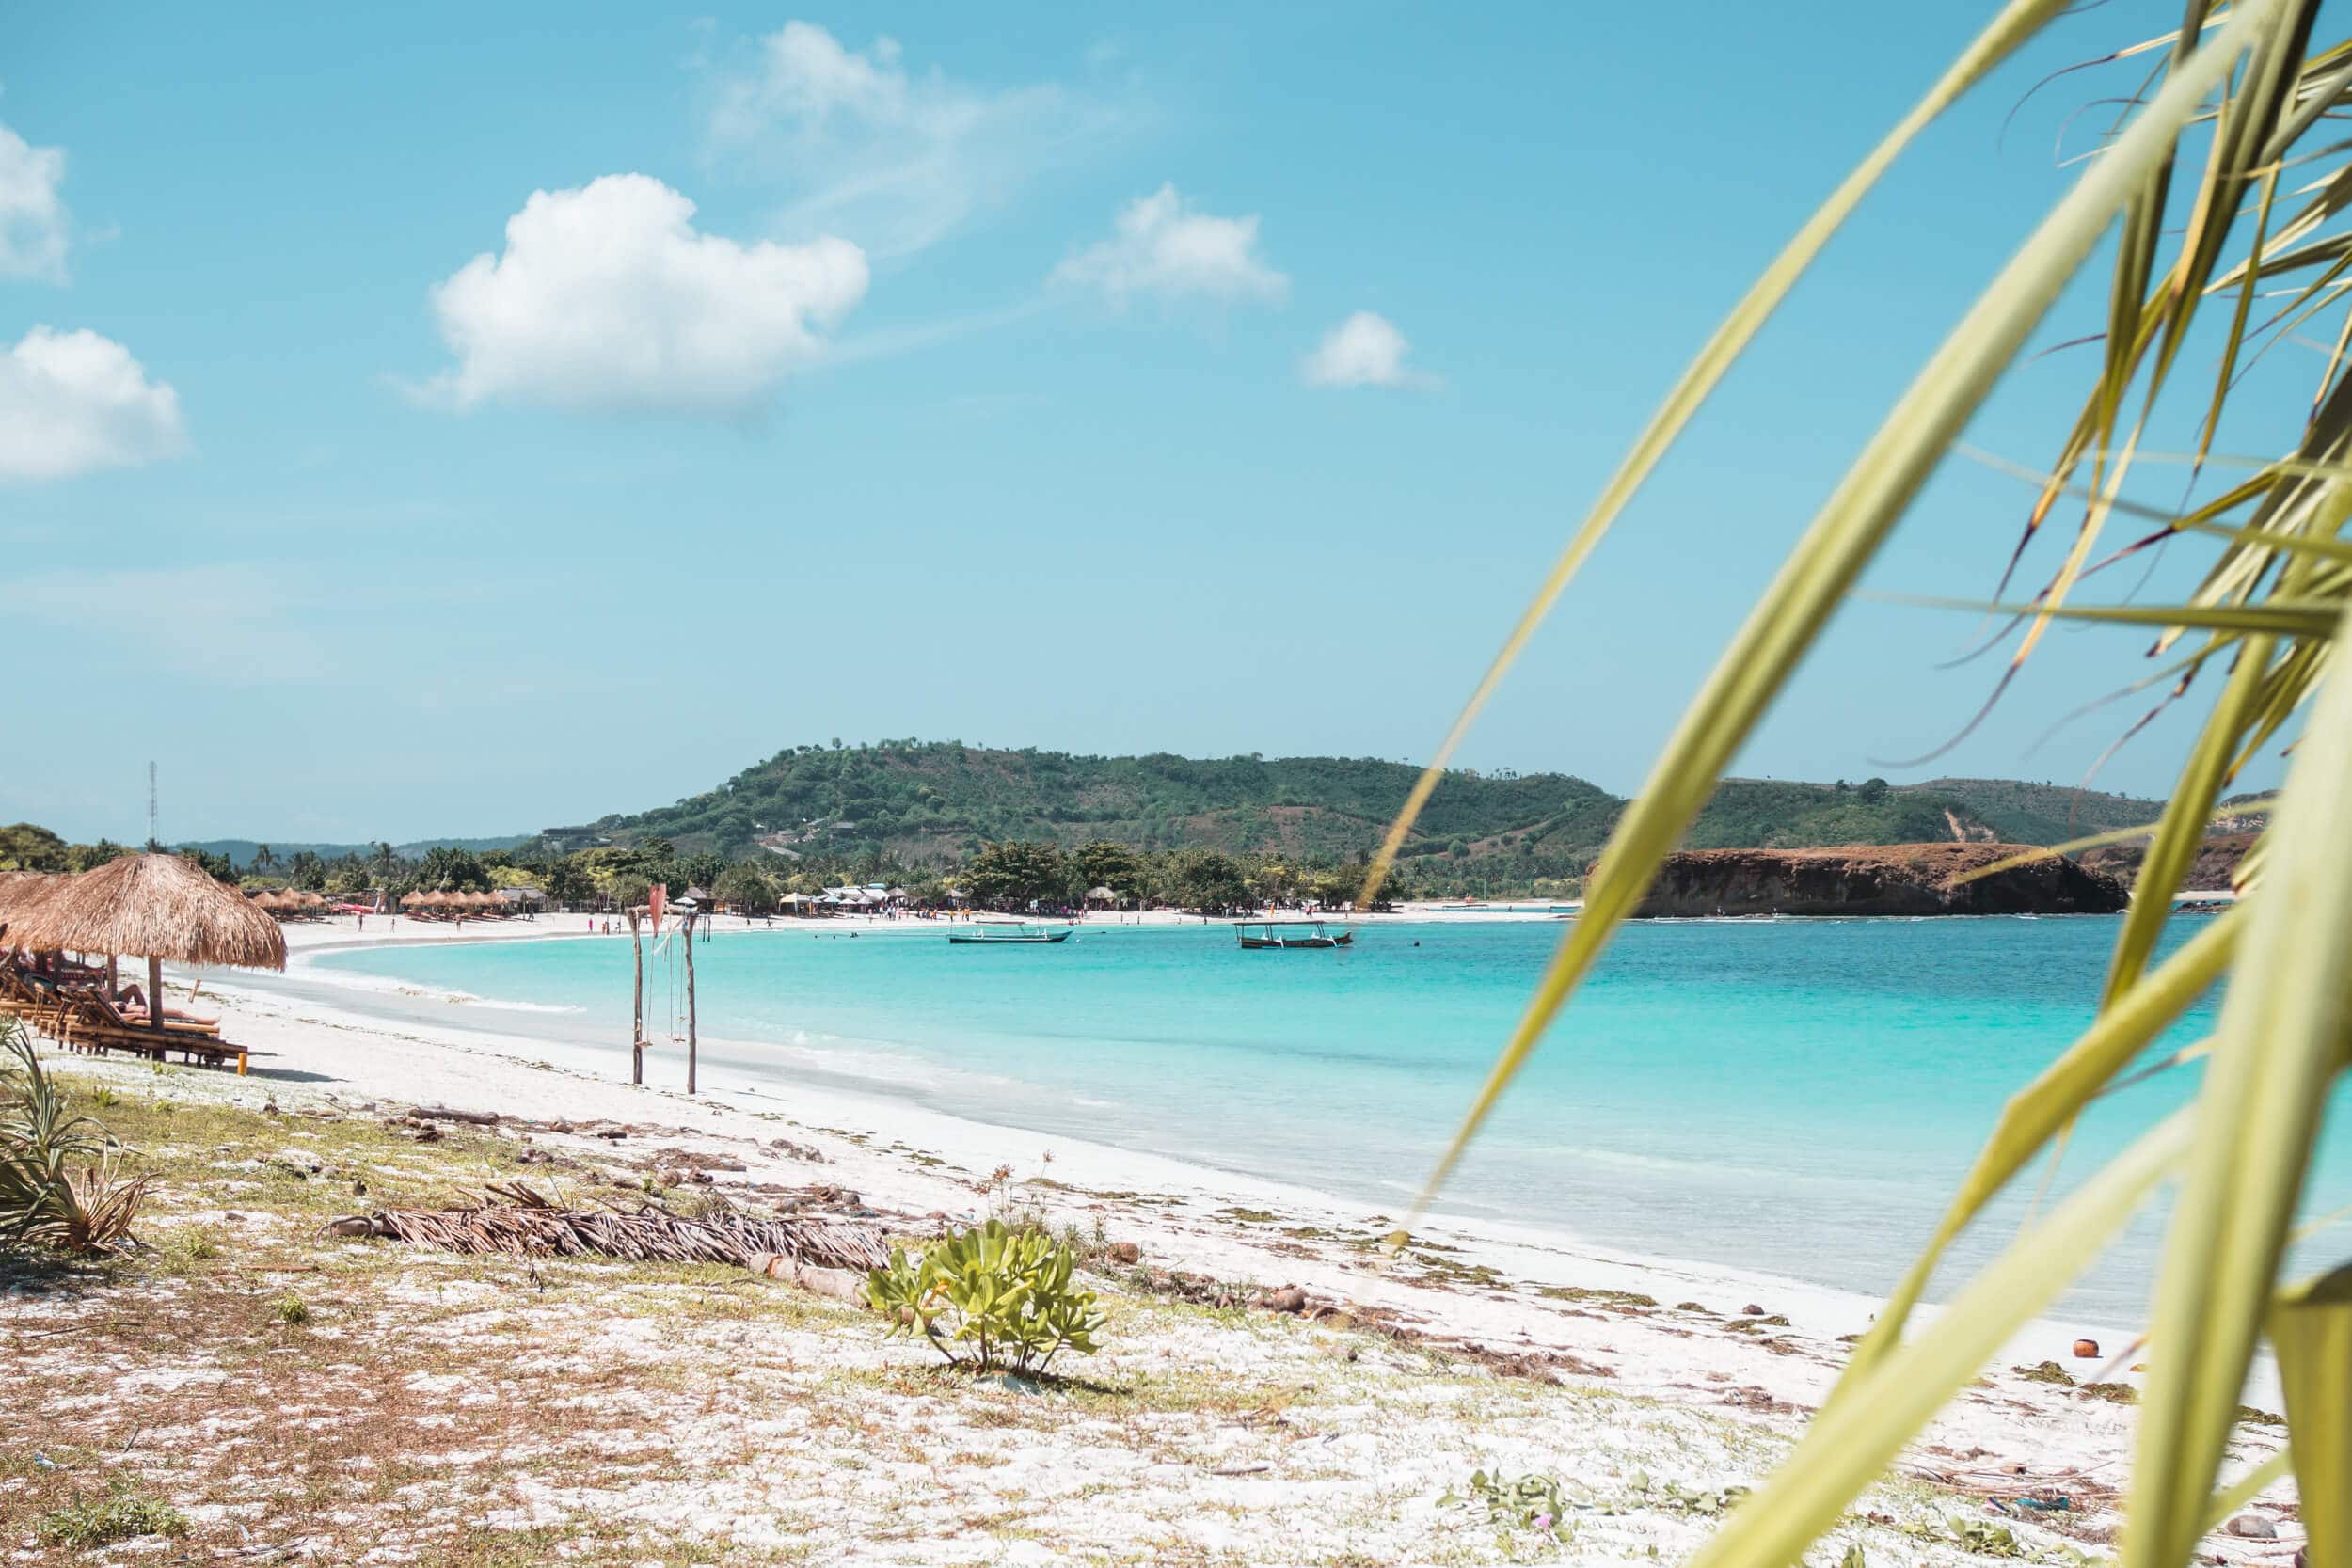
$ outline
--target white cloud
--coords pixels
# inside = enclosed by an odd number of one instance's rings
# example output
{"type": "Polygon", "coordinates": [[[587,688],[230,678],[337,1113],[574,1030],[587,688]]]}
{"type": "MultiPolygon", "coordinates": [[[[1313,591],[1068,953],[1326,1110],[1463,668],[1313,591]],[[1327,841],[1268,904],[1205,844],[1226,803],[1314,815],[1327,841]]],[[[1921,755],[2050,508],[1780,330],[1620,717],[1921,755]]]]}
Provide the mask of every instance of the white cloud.
{"type": "Polygon", "coordinates": [[[64,282],[69,217],[59,195],[65,172],[65,152],[56,148],[35,148],[6,125],[0,123],[0,277],[24,277],[56,282],[64,282]]]}
{"type": "Polygon", "coordinates": [[[1267,264],[1258,253],[1258,215],[1229,218],[1189,210],[1171,182],[1130,203],[1116,215],[1114,236],[1070,256],[1053,271],[1054,281],[1094,286],[1121,304],[1135,294],[1279,301],[1287,293],[1289,277],[1267,264]]]}
{"type": "Polygon", "coordinates": [[[1041,167],[1099,149],[1135,119],[1133,111],[1055,83],[994,89],[956,82],[936,71],[911,74],[896,40],[882,36],[862,52],[848,49],[822,26],[796,20],[756,41],[747,63],[720,77],[707,132],[713,150],[776,174],[794,193],[777,226],[788,239],[824,232],[844,233],[881,256],[905,255],[939,241],[984,206],[1002,202],[1041,167]]]}
{"type": "Polygon", "coordinates": [[[786,375],[822,357],[826,332],[863,298],[869,277],[865,256],[855,245],[829,236],[803,245],[739,242],[693,229],[693,202],[655,178],[628,174],[605,176],[580,189],[534,193],[506,225],[504,255],[481,254],[432,291],[440,333],[459,362],[427,389],[462,409],[494,398],[562,407],[739,413],[754,406],[786,375]]]}
{"type": "Polygon", "coordinates": [[[1407,368],[1406,361],[1409,347],[1407,340],[1391,321],[1374,311],[1356,311],[1327,334],[1317,348],[1301,361],[1300,373],[1308,385],[1335,388],[1429,386],[1434,380],[1407,368]]]}
{"type": "Polygon", "coordinates": [[[39,325],[0,356],[0,480],[51,480],[175,455],[187,447],[177,395],[170,386],[154,382],[123,346],[88,330],[60,332],[39,325]]]}

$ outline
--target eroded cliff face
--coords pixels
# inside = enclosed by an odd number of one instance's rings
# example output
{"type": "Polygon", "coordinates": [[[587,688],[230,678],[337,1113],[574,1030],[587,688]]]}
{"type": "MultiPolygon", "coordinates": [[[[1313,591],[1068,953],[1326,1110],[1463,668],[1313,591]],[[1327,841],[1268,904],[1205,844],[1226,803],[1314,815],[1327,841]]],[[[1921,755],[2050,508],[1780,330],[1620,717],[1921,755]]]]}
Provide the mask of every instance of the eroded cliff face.
{"type": "Polygon", "coordinates": [[[1682,852],[1669,858],[1635,918],[1698,917],[1720,915],[1938,915],[2115,912],[2129,902],[2126,887],[2115,879],[2062,859],[2044,859],[1973,880],[1960,880],[1965,873],[2028,851],[2028,847],[1974,842],[1794,849],[1723,849],[1682,852]]]}
{"type": "MultiPolygon", "coordinates": [[[[2255,832],[2244,832],[2211,835],[2204,839],[2191,866],[2185,874],[2181,885],[2184,892],[2228,890],[2234,886],[2239,864],[2257,839],[2255,832]]],[[[2128,887],[2137,882],[2147,852],[2144,844],[2106,846],[2084,854],[2083,863],[2100,872],[2116,877],[2128,887]]]]}

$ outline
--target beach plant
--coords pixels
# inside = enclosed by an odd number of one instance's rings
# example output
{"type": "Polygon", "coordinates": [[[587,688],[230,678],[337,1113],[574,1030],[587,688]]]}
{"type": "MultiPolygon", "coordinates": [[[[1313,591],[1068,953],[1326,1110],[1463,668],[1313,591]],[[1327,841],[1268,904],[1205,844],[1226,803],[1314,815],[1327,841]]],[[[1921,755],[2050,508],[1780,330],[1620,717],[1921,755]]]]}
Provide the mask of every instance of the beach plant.
{"type": "MultiPolygon", "coordinates": [[[[2201,700],[2204,716],[2150,844],[2087,1032],[2008,1102],[1978,1160],[1791,1457],[1692,1560],[1697,1568],[1774,1568],[1798,1560],[1919,1431],[2168,1181],[2176,1183],[2159,1270],[2122,1547],[2122,1568],[2180,1568],[2204,1531],[2295,1466],[2314,1568],[2352,1566],[2352,1291],[2282,1278],[2325,1109],[2352,1037],[2352,680],[2331,679],[2352,599],[2352,238],[2332,226],[2352,189],[2352,162],[2338,127],[2352,104],[2352,39],[2317,39],[2318,0],[2187,0],[2178,31],[2117,48],[2103,60],[2143,71],[2078,174],[1888,408],[1687,707],[1588,878],[1584,902],[1430,1180],[1441,1183],[1882,546],[2045,318],[2095,261],[2108,272],[2106,307],[2077,353],[2092,366],[2080,407],[2042,463],[2003,462],[2032,484],[2010,574],[2063,505],[2074,523],[2038,590],[2010,595],[2008,574],[1976,608],[2012,646],[1994,701],[2060,619],[2145,632],[2153,716],[2201,700]],[[1950,1243],[2189,1006],[2227,983],[2196,1096],[2033,1220],[1924,1326],[1913,1313],[1950,1243]],[[2162,957],[2157,942],[2211,818],[2250,761],[2292,741],[2285,783],[2236,878],[2240,900],[2162,957]],[[2277,1350],[2288,1410],[2290,1451],[2226,1481],[2221,1472],[2248,1370],[2265,1333],[2277,1350]],[[2103,568],[2171,546],[2210,551],[2198,585],[2166,598],[2081,602],[2103,568]],[[2172,429],[2197,500],[2155,508],[2126,498],[2126,483],[2172,429]],[[2309,397],[2244,394],[2294,367],[2264,352],[2287,339],[2315,346],[2309,397]],[[2252,460],[2215,455],[2226,414],[2233,445],[2262,449],[2252,460]],[[2098,541],[2128,518],[2126,543],[2102,557],[2098,541]]],[[[1779,252],[1669,391],[1503,641],[1375,856],[1361,897],[1370,899],[1469,728],[1533,633],[1692,418],[1860,201],[1924,127],[2076,5],[2074,0],[2010,0],[1779,252]]]]}
{"type": "Polygon", "coordinates": [[[921,1334],[953,1364],[968,1365],[983,1372],[1001,1369],[1024,1375],[1041,1375],[1062,1350],[1092,1354],[1104,1320],[1092,1291],[1073,1287],[1073,1254],[1071,1248],[1038,1231],[1016,1231],[993,1219],[936,1243],[912,1259],[903,1248],[894,1248],[887,1265],[868,1274],[868,1300],[888,1321],[888,1336],[921,1334]]]}
{"type": "Polygon", "coordinates": [[[1449,1490],[1438,1498],[1438,1507],[1469,1506],[1482,1509],[1489,1525],[1509,1531],[1534,1531],[1565,1544],[1575,1534],[1570,1513],[1579,1504],[1569,1499],[1556,1477],[1534,1471],[1515,1478],[1482,1469],[1472,1471],[1465,1494],[1449,1490]]]}
{"type": "Polygon", "coordinates": [[[34,1535],[41,1545],[83,1550],[148,1536],[177,1538],[188,1533],[188,1520],[168,1503],[131,1488],[118,1479],[97,1497],[80,1498],[40,1516],[34,1535]]]}
{"type": "Polygon", "coordinates": [[[119,1147],[97,1121],[70,1112],[65,1096],[47,1075],[26,1032],[12,1019],[0,1021],[0,1245],[39,1247],[73,1256],[103,1255],[126,1243],[148,1187],[147,1176],[124,1178],[119,1171],[119,1147]]]}

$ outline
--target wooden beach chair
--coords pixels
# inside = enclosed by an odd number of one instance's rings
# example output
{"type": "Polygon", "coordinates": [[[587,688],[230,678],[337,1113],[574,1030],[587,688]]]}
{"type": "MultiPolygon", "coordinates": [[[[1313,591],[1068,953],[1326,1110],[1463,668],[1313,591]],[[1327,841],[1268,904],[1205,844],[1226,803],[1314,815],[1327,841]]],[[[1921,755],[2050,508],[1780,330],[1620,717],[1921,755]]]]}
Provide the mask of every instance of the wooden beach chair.
{"type": "Polygon", "coordinates": [[[97,988],[66,988],[68,1002],[62,1017],[61,1041],[71,1049],[106,1053],[118,1049],[163,1062],[174,1051],[188,1060],[224,1067],[233,1056],[239,1075],[247,1075],[252,1051],[220,1037],[217,1021],[174,1020],[167,1016],[165,1029],[159,1033],[141,1019],[125,1015],[97,988]]]}

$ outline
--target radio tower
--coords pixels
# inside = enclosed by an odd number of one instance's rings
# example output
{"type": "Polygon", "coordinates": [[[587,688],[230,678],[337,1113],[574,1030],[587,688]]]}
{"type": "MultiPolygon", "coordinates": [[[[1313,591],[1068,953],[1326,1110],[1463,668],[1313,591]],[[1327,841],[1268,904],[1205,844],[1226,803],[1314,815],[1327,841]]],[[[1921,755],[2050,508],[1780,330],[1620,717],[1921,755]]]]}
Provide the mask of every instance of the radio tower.
{"type": "Polygon", "coordinates": [[[149,769],[150,799],[148,815],[149,820],[149,844],[159,844],[158,827],[156,774],[156,763],[151,759],[149,769]]]}

